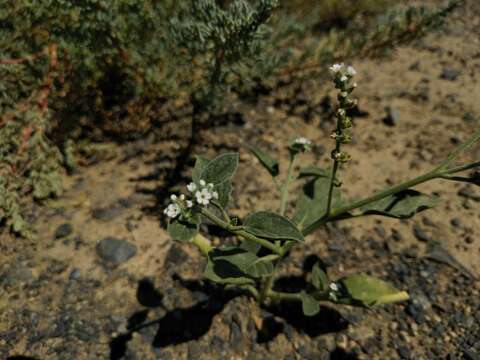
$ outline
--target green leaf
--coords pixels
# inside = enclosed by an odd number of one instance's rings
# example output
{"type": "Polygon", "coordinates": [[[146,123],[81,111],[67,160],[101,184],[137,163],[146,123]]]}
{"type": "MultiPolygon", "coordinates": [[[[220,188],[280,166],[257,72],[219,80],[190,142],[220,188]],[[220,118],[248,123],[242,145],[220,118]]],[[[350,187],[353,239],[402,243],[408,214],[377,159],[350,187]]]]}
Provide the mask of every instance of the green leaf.
{"type": "Polygon", "coordinates": [[[246,231],[254,235],[264,238],[279,240],[287,240],[304,241],[304,237],[293,222],[286,218],[272,212],[262,211],[249,215],[245,220],[243,225],[244,225],[246,231]]]}
{"type": "Polygon", "coordinates": [[[342,277],[337,283],[340,287],[340,295],[337,301],[338,303],[368,307],[409,300],[409,296],[407,292],[398,290],[392,285],[382,280],[363,274],[342,277]]]}
{"type": "Polygon", "coordinates": [[[231,178],[235,172],[238,165],[239,157],[238,153],[227,153],[219,156],[207,163],[202,172],[200,179],[204,180],[208,183],[212,183],[215,185],[222,183],[231,178]]]}
{"type": "Polygon", "coordinates": [[[362,214],[366,215],[369,214],[374,214],[387,216],[397,218],[408,218],[413,216],[417,213],[435,206],[440,202],[438,198],[426,195],[414,190],[409,189],[364,206],[360,209],[362,214]]]}
{"type": "Polygon", "coordinates": [[[318,263],[316,263],[312,269],[311,280],[313,286],[318,290],[324,292],[328,290],[329,282],[328,276],[318,263]]]}
{"type": "Polygon", "coordinates": [[[167,230],[172,239],[178,241],[187,242],[191,240],[198,232],[198,225],[197,223],[179,219],[175,219],[170,221],[167,227],[167,230]]]}
{"type": "Polygon", "coordinates": [[[225,208],[228,204],[229,203],[232,191],[233,188],[230,180],[227,180],[215,186],[215,190],[217,191],[219,195],[218,202],[221,207],[225,208]]]}
{"type": "Polygon", "coordinates": [[[239,246],[241,248],[252,253],[257,254],[258,252],[262,247],[260,244],[254,241],[250,240],[243,240],[239,246]]]}
{"type": "Polygon", "coordinates": [[[302,307],[303,313],[307,316],[313,316],[317,314],[320,310],[320,306],[319,301],[318,301],[312,296],[302,291],[301,295],[302,307]]]}
{"type": "MultiPolygon", "coordinates": [[[[306,166],[308,167],[301,168],[299,172],[298,178],[310,177],[321,178],[325,178],[330,179],[331,175],[331,169],[329,168],[326,169],[320,168],[316,166],[306,166]]],[[[339,186],[341,182],[337,179],[335,179],[334,185],[339,186]]]]}
{"type": "Polygon", "coordinates": [[[266,169],[270,174],[272,177],[276,177],[279,173],[279,162],[271,157],[261,149],[258,147],[254,146],[250,146],[249,149],[252,153],[260,162],[266,169]]]}
{"type": "MultiPolygon", "coordinates": [[[[305,228],[319,220],[326,215],[327,207],[327,201],[330,182],[329,177],[319,177],[307,183],[303,188],[303,192],[297,201],[295,214],[293,219],[299,228],[305,228]]],[[[341,196],[339,187],[334,187],[332,197],[332,207],[334,208],[340,206],[341,202],[341,196]]]]}
{"type": "Polygon", "coordinates": [[[206,278],[217,283],[226,284],[254,284],[254,279],[271,275],[274,269],[272,260],[268,258],[259,258],[254,254],[239,247],[223,247],[214,249],[209,253],[207,266],[204,273],[206,278]]]}
{"type": "Polygon", "coordinates": [[[198,184],[201,178],[201,175],[203,171],[207,165],[210,161],[210,160],[203,156],[196,156],[196,160],[194,168],[192,174],[192,178],[194,182],[198,184]]]}

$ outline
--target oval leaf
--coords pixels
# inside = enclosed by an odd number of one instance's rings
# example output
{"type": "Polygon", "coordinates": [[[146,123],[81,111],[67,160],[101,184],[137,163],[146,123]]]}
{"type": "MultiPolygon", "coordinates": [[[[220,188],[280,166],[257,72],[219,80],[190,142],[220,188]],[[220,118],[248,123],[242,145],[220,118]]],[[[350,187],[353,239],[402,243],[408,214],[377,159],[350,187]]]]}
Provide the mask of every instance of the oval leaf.
{"type": "Polygon", "coordinates": [[[271,275],[274,269],[273,260],[268,258],[259,258],[254,254],[238,247],[223,247],[214,249],[209,252],[208,261],[204,274],[205,277],[212,281],[223,284],[250,284],[254,283],[254,279],[271,275]]]}
{"type": "Polygon", "coordinates": [[[318,290],[322,292],[324,292],[329,289],[328,288],[329,284],[329,280],[327,275],[325,271],[322,269],[318,263],[316,263],[312,269],[311,280],[312,285],[318,290]]]}
{"type": "Polygon", "coordinates": [[[201,174],[200,178],[204,180],[208,183],[212,183],[216,185],[222,183],[227,180],[231,178],[235,172],[238,165],[239,157],[238,153],[227,153],[219,156],[207,163],[201,174]]]}
{"type": "Polygon", "coordinates": [[[167,230],[172,239],[178,241],[187,242],[191,240],[198,232],[198,224],[182,220],[175,219],[168,223],[167,230]]]}
{"type": "Polygon", "coordinates": [[[252,234],[260,237],[278,240],[286,240],[305,241],[303,236],[294,223],[286,218],[271,212],[263,211],[252,214],[245,219],[244,226],[246,231],[252,234]]]}
{"type": "Polygon", "coordinates": [[[215,189],[218,193],[219,197],[217,201],[219,205],[223,208],[227,207],[228,203],[229,203],[232,191],[233,190],[232,185],[230,180],[228,180],[215,186],[215,189]]]}
{"type": "Polygon", "coordinates": [[[361,208],[362,214],[374,214],[387,216],[397,218],[409,218],[422,211],[432,208],[438,204],[439,200],[438,198],[426,195],[414,190],[408,189],[373,203],[371,203],[361,208]]]}
{"type": "Polygon", "coordinates": [[[320,310],[320,305],[318,301],[313,297],[309,295],[302,291],[301,295],[302,307],[303,313],[307,316],[313,316],[317,314],[320,310]]]}
{"type": "Polygon", "coordinates": [[[342,278],[337,282],[340,286],[341,295],[337,297],[339,303],[368,307],[408,300],[409,296],[407,292],[398,290],[392,285],[382,280],[363,274],[359,274],[342,278]]]}
{"type": "Polygon", "coordinates": [[[194,182],[198,184],[201,178],[201,175],[203,171],[207,165],[210,161],[210,160],[203,156],[196,156],[196,159],[193,171],[192,172],[192,178],[194,182]]]}
{"type": "Polygon", "coordinates": [[[279,162],[271,157],[261,149],[258,147],[254,146],[250,146],[249,149],[252,153],[260,162],[264,167],[270,174],[272,177],[276,177],[279,173],[279,162]]]}

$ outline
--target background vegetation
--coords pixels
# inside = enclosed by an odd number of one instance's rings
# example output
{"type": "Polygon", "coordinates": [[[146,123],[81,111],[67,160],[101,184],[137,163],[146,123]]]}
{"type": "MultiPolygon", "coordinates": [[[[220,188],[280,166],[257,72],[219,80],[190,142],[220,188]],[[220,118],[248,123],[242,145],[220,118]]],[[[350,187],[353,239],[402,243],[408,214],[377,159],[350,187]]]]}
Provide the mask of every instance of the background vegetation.
{"type": "Polygon", "coordinates": [[[293,82],[306,74],[321,77],[330,63],[355,57],[382,55],[397,44],[415,39],[437,26],[461,1],[454,1],[429,9],[404,2],[385,0],[299,0],[284,2],[271,1],[157,0],[81,0],[77,1],[55,0],[36,2],[25,0],[2,0],[0,8],[0,173],[0,221],[19,234],[28,235],[28,227],[23,215],[22,205],[32,199],[40,200],[61,194],[61,172],[74,169],[81,144],[108,140],[124,141],[136,138],[161,125],[161,108],[181,103],[208,122],[208,113],[221,110],[218,93],[234,95],[256,91],[259,87],[270,89],[278,85],[278,80],[287,77],[293,82]]]}

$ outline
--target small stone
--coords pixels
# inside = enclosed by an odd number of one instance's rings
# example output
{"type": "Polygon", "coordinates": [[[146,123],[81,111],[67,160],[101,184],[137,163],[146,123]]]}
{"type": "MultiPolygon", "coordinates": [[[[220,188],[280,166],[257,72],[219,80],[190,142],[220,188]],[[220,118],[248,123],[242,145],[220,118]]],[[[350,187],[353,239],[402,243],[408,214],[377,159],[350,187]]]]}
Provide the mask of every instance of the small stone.
{"type": "Polygon", "coordinates": [[[463,119],[466,123],[476,123],[477,121],[476,117],[471,113],[470,112],[466,112],[463,116],[462,120],[463,119]]]}
{"type": "Polygon", "coordinates": [[[460,227],[461,225],[461,220],[458,218],[452,218],[450,222],[453,227],[460,227]]]}
{"type": "Polygon", "coordinates": [[[76,268],[75,268],[70,272],[69,277],[69,279],[72,280],[77,280],[79,278],[81,273],[80,269],[76,268]]]}
{"type": "Polygon", "coordinates": [[[111,262],[115,264],[119,264],[124,262],[131,258],[137,253],[137,246],[125,240],[112,237],[106,237],[99,242],[96,247],[97,253],[104,261],[111,262]]]}
{"type": "Polygon", "coordinates": [[[413,227],[413,232],[415,237],[420,241],[424,242],[428,242],[430,239],[430,238],[421,227],[417,224],[416,223],[413,227]]]}
{"type": "Polygon", "coordinates": [[[393,107],[389,106],[388,106],[386,107],[385,108],[386,115],[383,120],[384,124],[388,126],[393,126],[397,125],[401,118],[401,115],[399,110],[393,107]]]}
{"type": "Polygon", "coordinates": [[[397,350],[398,353],[402,359],[411,359],[411,349],[405,346],[400,346],[397,350]]]}
{"type": "Polygon", "coordinates": [[[480,196],[476,194],[474,190],[469,186],[465,186],[459,190],[458,195],[475,201],[478,202],[480,201],[480,196]]]}
{"type": "Polygon", "coordinates": [[[73,226],[69,223],[66,223],[62,224],[56,229],[54,237],[56,238],[54,239],[59,239],[64,238],[72,234],[73,230],[73,226]]]}
{"type": "Polygon", "coordinates": [[[455,81],[460,74],[461,72],[458,70],[451,68],[444,68],[442,71],[441,76],[440,76],[442,79],[451,81],[455,81]]]}
{"type": "Polygon", "coordinates": [[[96,208],[92,210],[92,217],[97,220],[105,222],[108,222],[120,216],[123,212],[125,208],[119,204],[118,203],[113,205],[105,207],[100,208],[96,208]]]}

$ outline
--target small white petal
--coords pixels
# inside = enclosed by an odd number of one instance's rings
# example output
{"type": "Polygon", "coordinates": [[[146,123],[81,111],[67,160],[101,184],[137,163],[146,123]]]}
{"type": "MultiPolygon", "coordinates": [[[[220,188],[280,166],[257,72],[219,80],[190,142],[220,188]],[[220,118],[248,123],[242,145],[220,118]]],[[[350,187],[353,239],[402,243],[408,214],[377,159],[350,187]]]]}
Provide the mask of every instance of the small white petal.
{"type": "Polygon", "coordinates": [[[206,186],[206,184],[205,179],[204,181],[203,179],[199,181],[199,183],[202,187],[206,186]]]}
{"type": "Polygon", "coordinates": [[[218,192],[214,191],[212,194],[212,195],[214,199],[218,199],[219,197],[218,192]]]}
{"type": "Polygon", "coordinates": [[[340,77],[340,81],[343,82],[347,82],[348,81],[348,77],[344,75],[340,77]]]}
{"type": "Polygon", "coordinates": [[[197,188],[196,184],[193,182],[189,183],[187,186],[187,190],[191,192],[195,192],[197,188]]]}
{"type": "Polygon", "coordinates": [[[212,189],[214,188],[214,184],[213,183],[209,183],[207,186],[212,189]]]}
{"type": "Polygon", "coordinates": [[[356,75],[357,72],[356,71],[352,66],[348,66],[347,71],[348,75],[352,76],[356,75]]]}
{"type": "Polygon", "coordinates": [[[179,198],[180,198],[180,200],[184,201],[185,199],[185,195],[183,194],[181,194],[179,198]]]}
{"type": "Polygon", "coordinates": [[[173,202],[174,201],[177,199],[177,196],[173,194],[170,196],[170,198],[173,202]]]}
{"type": "Polygon", "coordinates": [[[187,200],[186,203],[187,208],[191,208],[193,206],[193,202],[191,200],[187,200]]]}
{"type": "Polygon", "coordinates": [[[339,289],[338,285],[335,283],[331,283],[329,286],[329,287],[332,291],[337,292],[339,289]]]}

